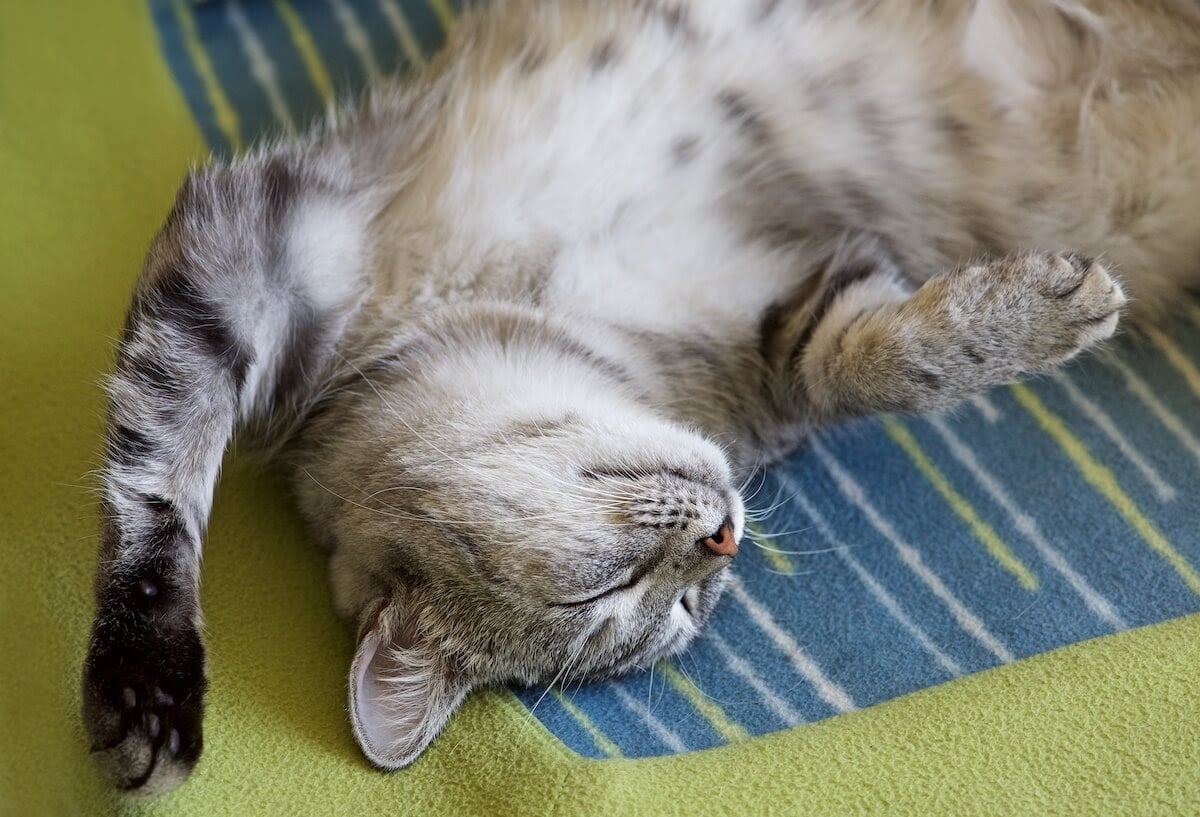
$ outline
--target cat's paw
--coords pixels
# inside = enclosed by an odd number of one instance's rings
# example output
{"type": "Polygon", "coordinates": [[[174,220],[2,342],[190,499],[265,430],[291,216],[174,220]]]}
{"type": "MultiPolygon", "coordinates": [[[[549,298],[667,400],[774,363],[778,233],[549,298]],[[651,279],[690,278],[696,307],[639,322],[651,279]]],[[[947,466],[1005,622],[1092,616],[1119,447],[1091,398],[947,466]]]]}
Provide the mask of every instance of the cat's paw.
{"type": "Polygon", "coordinates": [[[83,720],[91,742],[91,752],[116,787],[131,793],[150,795],[172,790],[186,778],[201,754],[203,702],[205,687],[203,648],[199,633],[191,623],[169,628],[155,627],[153,619],[122,614],[102,615],[97,619],[84,668],[83,689],[83,720]]]}
{"type": "Polygon", "coordinates": [[[1102,264],[1079,254],[1029,253],[963,269],[949,277],[943,294],[950,301],[941,307],[955,319],[964,355],[974,363],[989,363],[1017,374],[1041,371],[1068,360],[1114,334],[1127,299],[1117,281],[1102,264]]]}
{"type": "Polygon", "coordinates": [[[915,294],[902,301],[892,276],[857,283],[828,313],[812,335],[798,370],[813,411],[824,417],[853,416],[890,411],[919,412],[949,408],[970,395],[1056,366],[1114,334],[1126,298],[1116,280],[1101,264],[1078,254],[1027,253],[970,265],[927,281],[915,294]]]}
{"type": "Polygon", "coordinates": [[[1035,311],[1040,318],[1037,345],[1050,363],[1058,363],[1066,360],[1114,334],[1127,299],[1120,285],[1103,265],[1088,257],[1077,253],[1061,254],[1037,254],[1026,257],[1026,265],[1021,274],[1037,287],[1039,302],[1035,311]]]}

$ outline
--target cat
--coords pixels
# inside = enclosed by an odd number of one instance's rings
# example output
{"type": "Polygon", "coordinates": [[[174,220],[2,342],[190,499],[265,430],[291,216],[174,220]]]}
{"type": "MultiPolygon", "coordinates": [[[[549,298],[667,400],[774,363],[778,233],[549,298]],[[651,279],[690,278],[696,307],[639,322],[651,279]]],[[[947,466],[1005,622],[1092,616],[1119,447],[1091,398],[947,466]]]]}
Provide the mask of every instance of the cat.
{"type": "Polygon", "coordinates": [[[1150,321],[1200,278],[1200,12],[1169,0],[846,0],[498,0],[465,13],[438,61],[417,75],[385,83],[307,136],[192,170],[151,247],[132,300],[111,379],[96,616],[84,669],[83,716],[95,753],[118,788],[154,793],[179,784],[201,756],[205,681],[198,592],[200,546],[223,452],[236,428],[291,475],[299,507],[329,557],[334,605],[358,633],[349,682],[351,726],[368,760],[386,770],[413,762],[472,688],[496,684],[548,684],[620,674],[683,650],[713,612],[746,526],[739,479],[792,450],[814,426],[880,413],[942,410],[985,388],[1050,368],[1112,336],[1124,311],[1150,321]]]}

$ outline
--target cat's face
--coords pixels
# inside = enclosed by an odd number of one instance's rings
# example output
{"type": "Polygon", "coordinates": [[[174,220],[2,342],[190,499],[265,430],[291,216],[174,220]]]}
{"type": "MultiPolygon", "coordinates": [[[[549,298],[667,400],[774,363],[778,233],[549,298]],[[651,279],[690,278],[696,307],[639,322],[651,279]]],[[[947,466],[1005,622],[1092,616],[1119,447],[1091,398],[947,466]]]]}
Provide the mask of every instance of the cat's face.
{"type": "Polygon", "coordinates": [[[351,547],[340,543],[333,560],[335,594],[341,606],[359,617],[362,636],[350,683],[356,733],[370,760],[388,768],[407,764],[425,747],[469,689],[495,683],[553,684],[619,674],[680,651],[693,639],[716,605],[744,526],[744,510],[722,451],[703,437],[660,418],[617,393],[576,381],[562,370],[551,399],[502,400],[476,382],[468,405],[458,405],[452,418],[422,409],[436,402],[426,381],[423,397],[392,412],[369,413],[372,429],[357,436],[378,441],[371,473],[362,472],[346,527],[361,539],[351,547]]]}
{"type": "MultiPolygon", "coordinates": [[[[462,658],[478,678],[533,683],[599,676],[645,666],[685,645],[712,611],[743,525],[742,506],[721,453],[704,439],[648,417],[590,417],[573,412],[553,417],[532,417],[497,428],[494,434],[445,453],[456,460],[453,483],[442,482],[436,494],[415,491],[404,498],[412,512],[427,519],[431,538],[448,543],[450,552],[430,546],[410,555],[406,567],[427,576],[441,600],[466,599],[465,610],[453,605],[459,639],[473,643],[462,658]]],[[[433,602],[443,619],[438,626],[449,627],[446,606],[433,602]]]]}

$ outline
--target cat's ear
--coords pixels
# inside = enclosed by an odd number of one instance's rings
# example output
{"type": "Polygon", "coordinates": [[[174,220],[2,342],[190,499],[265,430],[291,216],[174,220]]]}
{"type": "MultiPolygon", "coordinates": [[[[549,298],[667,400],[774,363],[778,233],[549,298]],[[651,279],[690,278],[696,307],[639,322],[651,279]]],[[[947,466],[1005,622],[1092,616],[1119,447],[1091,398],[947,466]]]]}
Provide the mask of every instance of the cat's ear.
{"type": "Polygon", "coordinates": [[[399,769],[415,760],[439,732],[470,690],[470,686],[449,667],[447,661],[434,648],[404,625],[399,604],[379,603],[368,616],[360,632],[359,643],[350,671],[349,698],[354,734],[364,753],[371,762],[386,770],[399,769]]]}

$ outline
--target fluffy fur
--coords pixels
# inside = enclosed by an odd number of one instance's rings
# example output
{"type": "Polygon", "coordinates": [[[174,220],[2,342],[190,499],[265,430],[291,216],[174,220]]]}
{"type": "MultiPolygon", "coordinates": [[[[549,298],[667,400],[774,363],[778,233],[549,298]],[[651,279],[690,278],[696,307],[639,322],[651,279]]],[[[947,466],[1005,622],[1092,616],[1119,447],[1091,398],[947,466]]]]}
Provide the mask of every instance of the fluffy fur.
{"type": "Polygon", "coordinates": [[[200,755],[204,679],[197,596],[199,549],[222,453],[236,427],[293,474],[299,505],[329,553],[335,605],[360,633],[349,690],[354,731],[370,761],[391,769],[413,761],[472,687],[502,682],[543,683],[621,673],[683,649],[714,608],[731,557],[708,538],[744,530],[737,475],[787,452],[814,425],[880,412],[938,410],[986,387],[1051,367],[1112,334],[1128,293],[1145,317],[1200,280],[1200,21],[1193,5],[1167,0],[887,0],[828,3],[798,0],[506,0],[465,15],[440,59],[420,75],[381,88],[310,137],[191,172],[150,252],[135,293],[113,373],[96,621],[84,673],[84,717],[96,750],[121,788],[160,792],[182,780],[200,755]]]}

